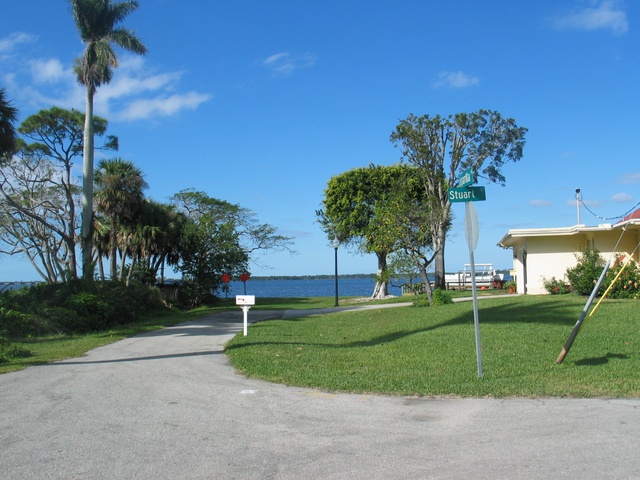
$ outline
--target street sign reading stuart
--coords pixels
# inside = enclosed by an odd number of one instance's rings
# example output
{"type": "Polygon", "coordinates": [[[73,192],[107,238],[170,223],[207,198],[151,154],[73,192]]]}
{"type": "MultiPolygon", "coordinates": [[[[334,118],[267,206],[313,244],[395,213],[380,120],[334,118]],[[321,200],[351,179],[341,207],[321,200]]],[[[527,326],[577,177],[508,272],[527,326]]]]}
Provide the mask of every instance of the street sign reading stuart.
{"type": "Polygon", "coordinates": [[[453,203],[458,202],[481,201],[487,200],[486,199],[485,189],[482,185],[478,187],[464,187],[448,188],[448,195],[449,201],[453,203]]]}

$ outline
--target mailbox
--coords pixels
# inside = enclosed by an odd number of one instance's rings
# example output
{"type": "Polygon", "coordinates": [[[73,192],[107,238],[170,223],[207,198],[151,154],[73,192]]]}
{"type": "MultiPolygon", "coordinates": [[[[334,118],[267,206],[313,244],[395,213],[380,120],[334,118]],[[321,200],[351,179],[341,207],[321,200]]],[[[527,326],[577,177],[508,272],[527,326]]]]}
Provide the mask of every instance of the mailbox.
{"type": "Polygon", "coordinates": [[[255,295],[237,295],[236,298],[236,305],[243,306],[251,306],[255,305],[255,295]]]}

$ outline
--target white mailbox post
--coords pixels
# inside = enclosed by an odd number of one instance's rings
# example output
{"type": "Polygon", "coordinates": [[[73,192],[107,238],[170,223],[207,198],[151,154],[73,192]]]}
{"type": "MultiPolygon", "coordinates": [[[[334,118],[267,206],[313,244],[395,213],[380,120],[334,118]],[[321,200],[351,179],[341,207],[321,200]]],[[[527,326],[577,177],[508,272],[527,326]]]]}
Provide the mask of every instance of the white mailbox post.
{"type": "Polygon", "coordinates": [[[248,311],[250,310],[251,306],[255,305],[255,295],[236,295],[236,305],[241,306],[243,313],[244,326],[243,329],[244,336],[247,336],[248,318],[248,311]]]}

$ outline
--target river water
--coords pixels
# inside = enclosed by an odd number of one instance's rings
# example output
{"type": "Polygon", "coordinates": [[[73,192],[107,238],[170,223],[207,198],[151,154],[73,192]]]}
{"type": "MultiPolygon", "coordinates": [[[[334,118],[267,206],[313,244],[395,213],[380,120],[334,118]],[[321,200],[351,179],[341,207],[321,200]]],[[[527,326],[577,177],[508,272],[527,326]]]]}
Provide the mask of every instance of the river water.
{"type": "MultiPolygon", "coordinates": [[[[335,296],[335,279],[303,279],[249,279],[246,283],[246,292],[244,282],[234,281],[229,283],[230,288],[229,297],[246,294],[258,297],[312,297],[335,296]]],[[[375,285],[374,278],[360,277],[356,278],[338,278],[338,296],[347,296],[368,297],[372,295],[375,285]]],[[[389,295],[401,296],[401,280],[394,280],[389,286],[389,295]]]]}

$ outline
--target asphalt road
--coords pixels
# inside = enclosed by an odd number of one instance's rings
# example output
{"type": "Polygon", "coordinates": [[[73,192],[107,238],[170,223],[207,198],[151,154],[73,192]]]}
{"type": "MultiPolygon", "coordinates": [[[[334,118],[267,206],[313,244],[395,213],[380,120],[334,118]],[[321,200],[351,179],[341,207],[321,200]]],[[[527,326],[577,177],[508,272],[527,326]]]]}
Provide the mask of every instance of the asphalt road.
{"type": "MultiPolygon", "coordinates": [[[[136,337],[95,349],[82,357],[0,376],[0,479],[368,479],[628,479],[640,477],[640,400],[572,399],[435,399],[342,394],[272,384],[244,378],[233,371],[223,353],[224,344],[242,328],[242,313],[238,310],[136,337]]],[[[251,321],[285,313],[250,311],[251,321]]]]}

